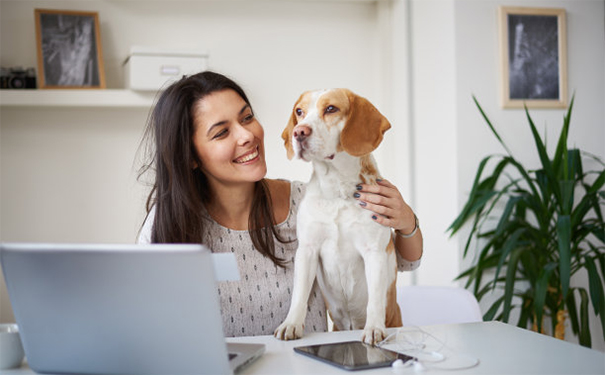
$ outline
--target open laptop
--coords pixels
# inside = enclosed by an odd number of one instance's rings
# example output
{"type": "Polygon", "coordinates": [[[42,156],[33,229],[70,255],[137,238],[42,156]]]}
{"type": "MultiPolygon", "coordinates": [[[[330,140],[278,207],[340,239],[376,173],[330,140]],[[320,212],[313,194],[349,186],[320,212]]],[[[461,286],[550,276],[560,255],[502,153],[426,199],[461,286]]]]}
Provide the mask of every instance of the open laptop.
{"type": "Polygon", "coordinates": [[[231,374],[264,353],[264,344],[226,344],[223,333],[213,257],[209,250],[200,245],[93,245],[61,244],[6,244],[0,244],[0,261],[29,366],[36,372],[52,373],[105,374],[231,374]]]}

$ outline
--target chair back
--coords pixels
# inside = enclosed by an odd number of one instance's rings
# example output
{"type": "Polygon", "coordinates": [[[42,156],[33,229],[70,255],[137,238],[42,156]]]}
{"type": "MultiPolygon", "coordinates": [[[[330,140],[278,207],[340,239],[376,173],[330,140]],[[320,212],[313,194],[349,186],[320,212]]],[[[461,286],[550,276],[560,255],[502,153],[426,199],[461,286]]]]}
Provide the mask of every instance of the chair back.
{"type": "Polygon", "coordinates": [[[460,323],[474,322],[478,322],[482,321],[482,314],[477,300],[471,292],[463,288],[458,287],[438,286],[405,286],[397,288],[397,301],[401,309],[403,326],[417,326],[460,323]]]}

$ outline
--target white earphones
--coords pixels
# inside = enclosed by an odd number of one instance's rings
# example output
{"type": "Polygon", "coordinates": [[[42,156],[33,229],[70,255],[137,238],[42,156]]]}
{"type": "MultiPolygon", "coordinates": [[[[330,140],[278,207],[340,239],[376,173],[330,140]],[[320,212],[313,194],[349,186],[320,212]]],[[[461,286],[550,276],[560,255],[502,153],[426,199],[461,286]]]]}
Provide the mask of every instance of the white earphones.
{"type": "Polygon", "coordinates": [[[394,371],[398,372],[403,370],[404,368],[409,366],[410,364],[411,363],[415,372],[422,372],[427,370],[427,368],[420,362],[416,360],[413,360],[409,362],[405,362],[404,363],[402,359],[396,359],[391,365],[394,371]]]}
{"type": "Polygon", "coordinates": [[[427,370],[427,369],[422,363],[418,361],[414,361],[413,366],[415,372],[422,372],[427,370]]]}

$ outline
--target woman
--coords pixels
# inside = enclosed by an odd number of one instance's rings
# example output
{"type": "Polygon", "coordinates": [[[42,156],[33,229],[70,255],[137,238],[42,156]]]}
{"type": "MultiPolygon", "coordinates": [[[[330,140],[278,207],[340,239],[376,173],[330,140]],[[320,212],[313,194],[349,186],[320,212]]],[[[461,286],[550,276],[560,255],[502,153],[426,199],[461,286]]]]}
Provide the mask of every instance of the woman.
{"type": "MultiPolygon", "coordinates": [[[[284,319],[289,308],[293,279],[293,261],[296,248],[296,210],[304,192],[304,183],[264,179],[267,171],[264,150],[264,130],[255,117],[247,96],[237,84],[225,76],[208,71],[184,78],[168,87],[161,95],[148,121],[146,137],[152,144],[151,160],[142,171],[154,169],[155,181],[147,202],[148,213],[139,238],[139,243],[203,243],[214,252],[232,252],[236,254],[241,280],[219,283],[219,291],[225,336],[235,336],[271,334],[284,319]]],[[[422,238],[412,211],[392,184],[383,179],[378,186],[362,185],[356,196],[377,222],[399,230],[395,237],[399,270],[416,269],[422,254],[422,238]]],[[[326,310],[320,293],[315,284],[309,300],[309,310],[305,324],[306,331],[323,331],[327,329],[326,310]]]]}

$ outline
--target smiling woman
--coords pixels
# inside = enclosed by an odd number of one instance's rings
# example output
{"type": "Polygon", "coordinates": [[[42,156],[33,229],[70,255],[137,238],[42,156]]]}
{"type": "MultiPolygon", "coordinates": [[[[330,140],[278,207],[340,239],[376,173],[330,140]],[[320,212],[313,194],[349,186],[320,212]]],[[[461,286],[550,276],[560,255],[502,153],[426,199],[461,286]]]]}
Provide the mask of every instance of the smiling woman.
{"type": "MultiPolygon", "coordinates": [[[[148,214],[140,234],[139,243],[203,243],[214,252],[233,252],[236,256],[241,280],[218,283],[225,336],[270,334],[287,313],[293,281],[291,260],[296,250],[296,203],[300,200],[304,187],[299,183],[265,179],[266,167],[263,128],[256,118],[247,96],[237,84],[223,75],[211,72],[204,72],[179,80],[163,92],[151,114],[146,131],[150,159],[141,172],[153,171],[155,181],[147,203],[148,214]]],[[[327,327],[324,303],[319,292],[315,292],[309,301],[311,312],[305,324],[309,331],[325,331],[327,327]]]]}

